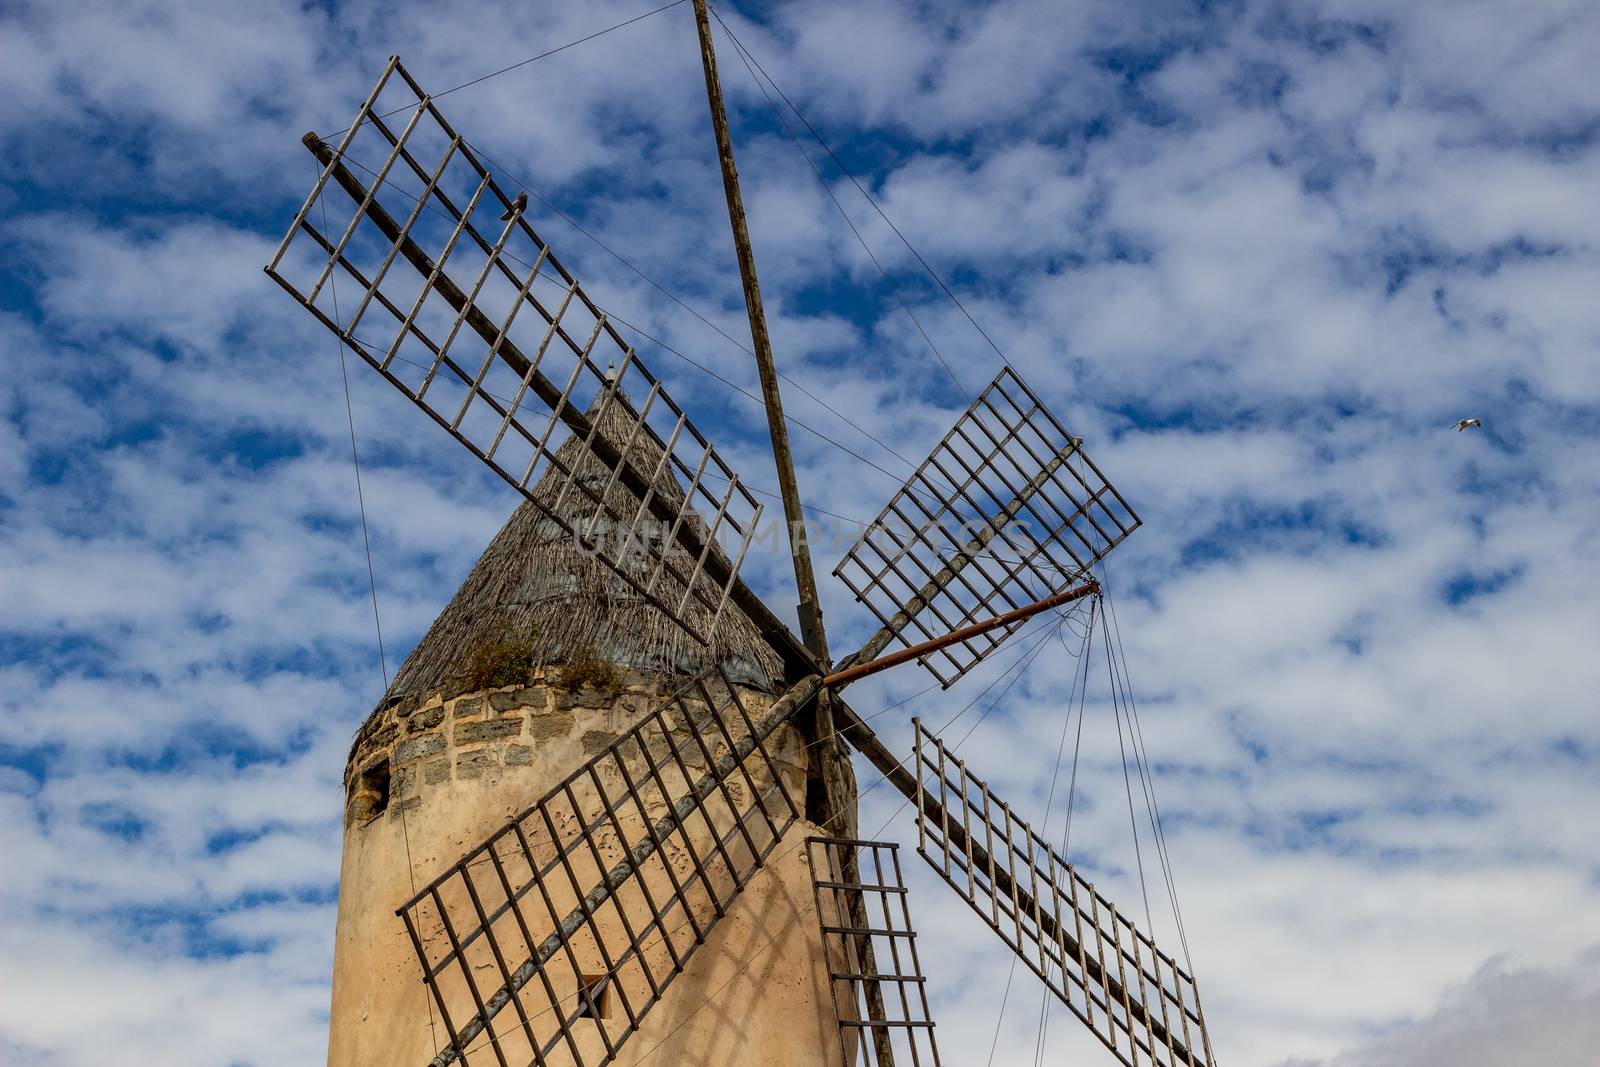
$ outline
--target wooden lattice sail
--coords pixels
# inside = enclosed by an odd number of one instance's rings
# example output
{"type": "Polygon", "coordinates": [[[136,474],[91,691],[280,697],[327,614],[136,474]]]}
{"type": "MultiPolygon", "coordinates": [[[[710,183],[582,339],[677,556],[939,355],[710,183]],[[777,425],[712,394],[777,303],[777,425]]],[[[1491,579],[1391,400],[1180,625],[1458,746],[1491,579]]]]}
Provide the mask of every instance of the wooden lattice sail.
{"type": "Polygon", "coordinates": [[[377,372],[529,500],[665,618],[704,645],[712,637],[763,509],[538,234],[486,166],[397,59],[393,57],[337,146],[307,134],[307,144],[322,166],[317,181],[265,270],[268,274],[377,372]],[[575,492],[595,505],[586,523],[576,525],[532,493],[549,468],[560,473],[559,499],[575,492]],[[600,435],[595,413],[614,419],[613,405],[632,423],[625,434],[600,435]],[[681,486],[676,500],[650,491],[662,470],[681,486]],[[642,581],[626,560],[642,551],[657,564],[642,581]],[[632,490],[626,507],[611,506],[612,484],[632,490]],[[562,443],[578,440],[587,456],[581,465],[562,443]],[[406,116],[398,132],[385,120],[396,113],[406,116]],[[597,464],[605,478],[579,476],[597,464]]]}
{"type": "Polygon", "coordinates": [[[919,853],[1059,999],[1126,1067],[1215,1067],[1194,978],[1085,879],[939,740],[916,723],[915,771],[918,792],[931,797],[932,805],[918,807],[919,853]]]}
{"type": "Polygon", "coordinates": [[[399,908],[450,1043],[432,1062],[438,1067],[451,1063],[563,1063],[592,1067],[614,1059],[799,815],[793,792],[768,750],[768,742],[815,690],[814,683],[793,689],[757,720],[751,718],[734,683],[716,670],[690,683],[532,805],[520,812],[399,908]]]}
{"type": "MultiPolygon", "coordinates": [[[[934,640],[1042,599],[1045,593],[1066,589],[1140,525],[1138,516],[1020,377],[1008,366],[994,378],[833,570],[883,626],[847,664],[872,659],[893,640],[912,646],[913,638],[934,640]]],[[[920,662],[948,688],[1024,624],[1017,621],[944,646],[921,657],[920,662]]]]}
{"type": "Polygon", "coordinates": [[[830,979],[844,1062],[869,1067],[894,1067],[895,1063],[919,1067],[938,1067],[941,1063],[914,931],[896,843],[815,836],[807,839],[820,930],[830,961],[830,979]]]}

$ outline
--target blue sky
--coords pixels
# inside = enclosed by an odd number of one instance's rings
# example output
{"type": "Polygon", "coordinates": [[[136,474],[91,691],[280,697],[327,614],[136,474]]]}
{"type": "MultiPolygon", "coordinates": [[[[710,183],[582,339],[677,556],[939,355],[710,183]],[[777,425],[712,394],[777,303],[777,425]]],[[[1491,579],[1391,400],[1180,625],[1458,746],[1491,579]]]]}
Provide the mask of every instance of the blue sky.
{"type": "MultiPolygon", "coordinates": [[[[1239,1066],[1580,1063],[1600,1037],[1599,660],[1600,432],[1600,83],[1591,75],[1600,15],[1591,3],[1090,3],[796,4],[726,7],[724,16],[1146,520],[1110,564],[1190,939],[1219,1057],[1239,1066]]],[[[347,740],[382,690],[334,342],[260,272],[316,172],[299,135],[343,127],[392,51],[435,92],[642,12],[649,4],[388,6],[64,2],[9,6],[0,47],[0,722],[0,1058],[17,1063],[301,1064],[322,1057],[347,740]]],[[[451,95],[440,103],[474,144],[737,338],[746,334],[688,9],[683,7],[451,95]]],[[[793,434],[808,502],[853,518],[876,514],[904,466],[849,422],[919,459],[963,404],[723,41],[723,69],[778,362],[849,421],[788,390],[789,412],[890,471],[884,475],[805,431],[793,434]]],[[[516,499],[378,379],[352,365],[353,399],[390,671],[453,591],[516,499]]],[[[926,963],[950,1063],[987,1059],[1008,958],[963,905],[914,868],[915,920],[941,943],[926,963]]],[[[1050,649],[961,748],[1023,810],[1044,811],[1055,750],[1075,661],[1050,649]]],[[[753,390],[748,357],[537,206],[533,220],[601,304],[753,390]]],[[[1119,900],[1139,898],[1104,678],[1090,688],[1073,855],[1119,900]]],[[[823,173],[968,390],[988,382],[1000,360],[835,169],[823,173]]],[[[638,350],[747,478],[773,488],[760,408],[643,340],[638,350]]],[[[1005,668],[1020,645],[945,694],[929,694],[878,720],[896,748],[910,742],[910,713],[940,723],[1005,668]]],[[[997,1064],[1032,1061],[1039,986],[1019,973],[998,1036],[997,1064]]],[[[830,581],[824,595],[836,649],[868,633],[869,622],[830,581]]],[[[860,687],[858,709],[910,696],[927,683],[911,668],[860,687]]],[[[864,801],[863,827],[907,840],[911,828],[880,789],[864,801]]],[[[785,606],[785,561],[753,558],[746,577],[785,606]]],[[[1052,1017],[1047,1060],[1082,1052],[1074,1025],[1052,1017]]]]}

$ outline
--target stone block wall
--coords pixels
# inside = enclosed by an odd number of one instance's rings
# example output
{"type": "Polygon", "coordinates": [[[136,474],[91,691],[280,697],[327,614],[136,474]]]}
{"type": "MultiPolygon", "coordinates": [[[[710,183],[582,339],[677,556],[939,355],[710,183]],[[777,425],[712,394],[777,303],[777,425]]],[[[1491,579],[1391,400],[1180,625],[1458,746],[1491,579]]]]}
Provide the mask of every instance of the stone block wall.
{"type": "MultiPolygon", "coordinates": [[[[365,825],[380,813],[394,820],[421,807],[432,790],[453,781],[500,779],[508,768],[544,768],[551,787],[603,749],[661,703],[684,679],[640,670],[619,671],[619,684],[615,688],[564,687],[560,667],[536,669],[529,684],[447,697],[442,692],[402,701],[367,723],[352,750],[345,773],[347,828],[365,825]]],[[[805,754],[794,730],[781,731],[773,756],[789,771],[804,772],[805,754]]],[[[766,693],[741,687],[739,693],[753,719],[763,714],[775,698],[766,693]]],[[[538,798],[523,795],[523,805],[538,798]]]]}

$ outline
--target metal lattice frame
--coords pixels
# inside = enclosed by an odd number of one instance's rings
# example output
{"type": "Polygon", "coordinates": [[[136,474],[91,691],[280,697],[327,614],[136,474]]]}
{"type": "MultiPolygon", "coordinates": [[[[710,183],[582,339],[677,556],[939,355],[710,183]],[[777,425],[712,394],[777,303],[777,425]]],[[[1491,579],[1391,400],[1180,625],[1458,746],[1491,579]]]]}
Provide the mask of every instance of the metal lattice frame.
{"type": "Polygon", "coordinates": [[[814,681],[794,687],[755,722],[725,674],[713,670],[685,687],[536,803],[514,817],[399,908],[450,1043],[432,1063],[561,1064],[592,1067],[612,1060],[800,814],[766,743],[816,689],[814,681]]]}
{"type": "Polygon", "coordinates": [[[870,1067],[938,1067],[940,1061],[922,973],[896,843],[813,836],[807,840],[818,918],[830,971],[830,982],[845,1062],[870,1067]]]}
{"type": "MultiPolygon", "coordinates": [[[[1025,383],[1008,367],[1000,372],[841,560],[834,572],[884,625],[875,654],[892,638],[909,647],[1029,604],[1072,584],[1141,523],[1137,515],[1025,383]]],[[[1024,624],[1020,621],[931,652],[920,660],[947,688],[1024,624]]]]}
{"type": "Polygon", "coordinates": [[[562,479],[554,502],[534,500],[561,528],[610,565],[634,592],[657,606],[701,643],[708,643],[762,511],[759,504],[518,211],[479,158],[394,56],[336,147],[309,135],[306,142],[323,166],[318,179],[266,269],[269,275],[399,390],[525,496],[551,466],[562,479]],[[564,462],[555,452],[569,437],[578,437],[599,464],[564,462]],[[579,518],[563,503],[589,501],[579,518]],[[619,504],[618,486],[633,494],[619,504]]]}
{"type": "Polygon", "coordinates": [[[1053,992],[1126,1066],[1214,1067],[1195,980],[1080,875],[938,740],[915,721],[917,790],[926,789],[937,805],[935,817],[918,804],[919,853],[1053,992]]]}

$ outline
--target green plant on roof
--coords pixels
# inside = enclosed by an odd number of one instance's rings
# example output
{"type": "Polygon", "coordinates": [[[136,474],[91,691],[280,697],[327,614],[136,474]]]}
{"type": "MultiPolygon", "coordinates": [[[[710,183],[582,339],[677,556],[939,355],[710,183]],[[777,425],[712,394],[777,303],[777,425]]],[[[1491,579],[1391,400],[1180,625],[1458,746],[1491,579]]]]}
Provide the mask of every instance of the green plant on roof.
{"type": "Polygon", "coordinates": [[[526,639],[503,637],[482,641],[472,648],[465,667],[457,679],[457,692],[467,692],[525,684],[530,680],[534,662],[534,647],[532,642],[526,639]]]}
{"type": "Polygon", "coordinates": [[[622,674],[615,664],[603,657],[592,643],[583,643],[573,648],[561,670],[560,685],[570,690],[591,688],[613,696],[622,689],[622,674]]]}

